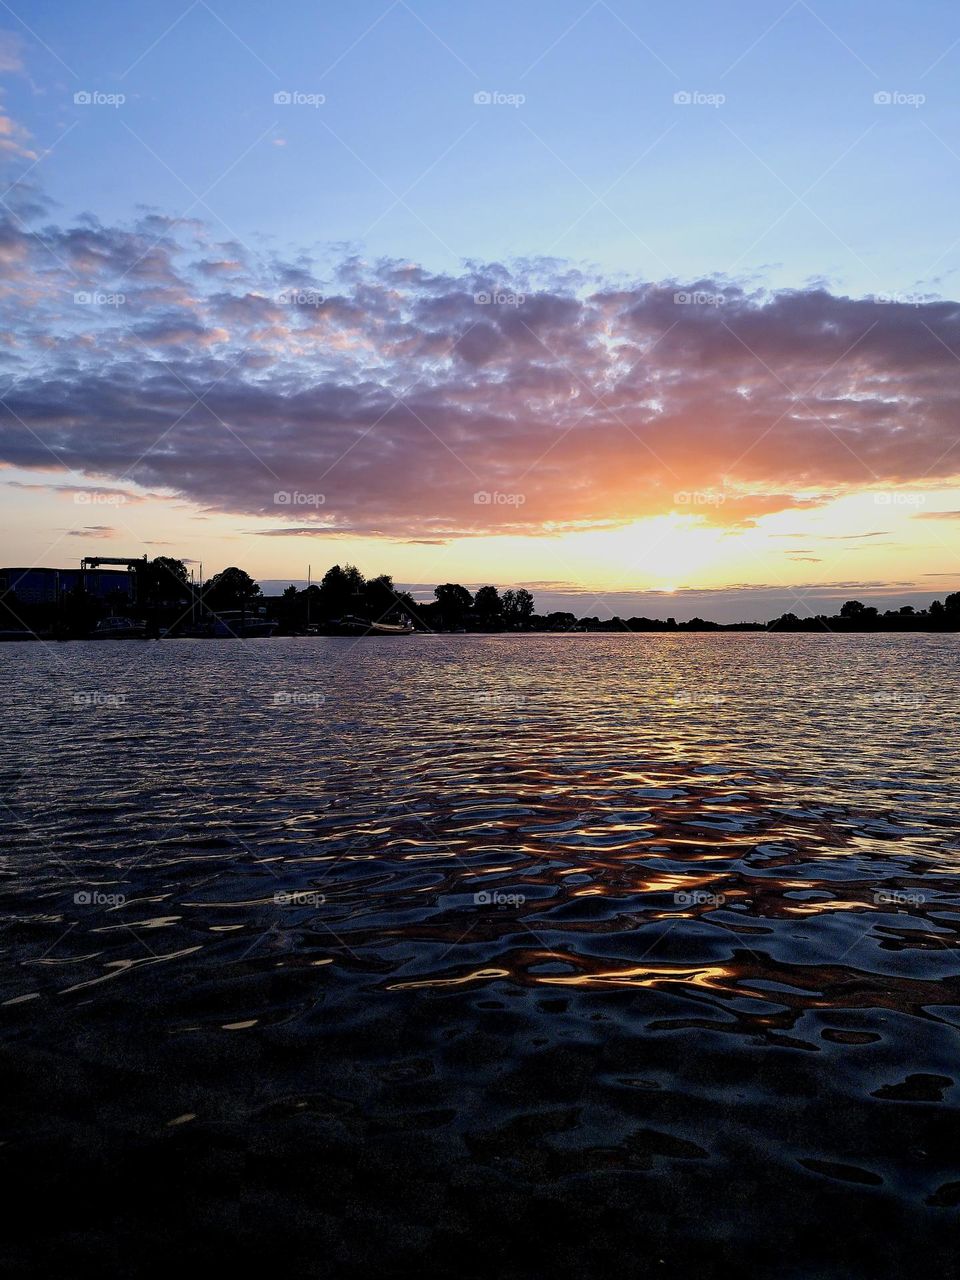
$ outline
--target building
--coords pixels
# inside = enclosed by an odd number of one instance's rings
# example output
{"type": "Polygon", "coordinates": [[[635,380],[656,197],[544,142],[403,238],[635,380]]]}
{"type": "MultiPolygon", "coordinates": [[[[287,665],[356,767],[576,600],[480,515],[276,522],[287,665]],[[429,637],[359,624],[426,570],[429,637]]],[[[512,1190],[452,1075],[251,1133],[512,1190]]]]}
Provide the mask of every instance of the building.
{"type": "Polygon", "coordinates": [[[0,567],[0,592],[13,591],[18,602],[33,604],[54,604],[74,591],[80,582],[89,595],[101,600],[115,600],[119,595],[132,603],[136,598],[136,573],[131,570],[79,569],[35,567],[0,567]]]}

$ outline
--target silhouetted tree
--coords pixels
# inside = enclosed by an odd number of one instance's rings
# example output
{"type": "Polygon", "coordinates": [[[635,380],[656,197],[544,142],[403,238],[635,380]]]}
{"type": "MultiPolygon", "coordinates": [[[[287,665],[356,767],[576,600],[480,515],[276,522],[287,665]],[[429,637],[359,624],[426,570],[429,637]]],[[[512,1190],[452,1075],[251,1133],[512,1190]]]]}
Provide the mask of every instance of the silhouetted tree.
{"type": "Polygon", "coordinates": [[[294,628],[300,624],[300,615],[302,611],[301,594],[294,584],[290,584],[282,593],[276,608],[276,616],[283,628],[288,629],[294,628]]]}
{"type": "Polygon", "coordinates": [[[234,566],[225,569],[208,580],[204,590],[204,603],[211,609],[238,609],[250,604],[262,594],[259,585],[243,570],[234,566]]]}
{"type": "Polygon", "coordinates": [[[138,570],[138,585],[142,603],[176,602],[189,597],[188,571],[184,562],[170,557],[162,556],[153,559],[143,568],[138,570]]]}
{"type": "Polygon", "coordinates": [[[516,590],[507,590],[503,596],[503,613],[504,619],[509,626],[516,627],[523,626],[533,614],[534,608],[534,600],[532,595],[528,590],[521,588],[516,590]]]}
{"type": "Polygon", "coordinates": [[[478,589],[474,598],[474,608],[479,622],[484,626],[496,626],[502,621],[502,602],[497,588],[493,586],[484,586],[478,589]]]}
{"type": "Polygon", "coordinates": [[[866,606],[861,601],[852,600],[846,602],[841,608],[839,617],[854,625],[854,629],[869,629],[875,624],[879,617],[878,610],[872,606],[866,606]]]}
{"type": "Polygon", "coordinates": [[[436,587],[434,592],[442,624],[447,627],[462,626],[468,612],[472,608],[473,600],[471,594],[466,588],[459,584],[446,583],[436,587]]]}
{"type": "Polygon", "coordinates": [[[361,598],[365,583],[362,574],[352,565],[342,567],[338,564],[331,567],[324,576],[319,588],[318,606],[321,617],[325,619],[334,619],[355,611],[361,606],[361,598]]]}
{"type": "Polygon", "coordinates": [[[366,582],[364,591],[363,608],[365,616],[375,621],[382,621],[397,608],[397,596],[391,575],[382,574],[366,582]]]}
{"type": "Polygon", "coordinates": [[[574,614],[570,612],[558,611],[549,613],[544,620],[545,625],[552,630],[569,630],[576,626],[577,620],[574,614]]]}

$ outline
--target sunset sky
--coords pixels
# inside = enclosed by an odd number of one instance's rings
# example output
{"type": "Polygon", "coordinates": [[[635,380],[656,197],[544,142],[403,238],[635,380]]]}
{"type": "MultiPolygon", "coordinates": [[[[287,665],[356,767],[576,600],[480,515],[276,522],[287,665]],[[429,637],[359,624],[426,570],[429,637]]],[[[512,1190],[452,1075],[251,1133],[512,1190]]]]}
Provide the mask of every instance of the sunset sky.
{"type": "Polygon", "coordinates": [[[357,0],[352,5],[166,0],[144,5],[37,0],[0,8],[0,361],[0,565],[74,565],[86,554],[174,555],[214,571],[240,563],[270,590],[345,560],[419,590],[441,581],[532,586],[541,609],[737,620],[834,609],[853,594],[879,604],[924,603],[960,588],[960,23],[955,3],[630,2],[357,0]]]}

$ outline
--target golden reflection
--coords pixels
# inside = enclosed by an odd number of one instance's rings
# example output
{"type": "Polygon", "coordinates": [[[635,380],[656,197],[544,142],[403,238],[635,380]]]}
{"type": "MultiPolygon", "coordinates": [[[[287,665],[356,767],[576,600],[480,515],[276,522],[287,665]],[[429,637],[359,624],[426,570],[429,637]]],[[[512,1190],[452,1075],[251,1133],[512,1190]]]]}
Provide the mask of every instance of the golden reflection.
{"type": "Polygon", "coordinates": [[[831,899],[810,902],[785,904],[781,908],[781,913],[785,915],[814,915],[832,911],[873,910],[879,909],[876,904],[860,901],[831,899]]]}
{"type": "Polygon", "coordinates": [[[106,966],[110,971],[96,978],[73,985],[62,990],[64,995],[95,986],[145,967],[179,959],[202,950],[200,944],[179,949],[173,952],[159,955],[133,958],[107,962],[106,966]]]}
{"type": "MultiPolygon", "coordinates": [[[[735,970],[722,966],[701,966],[694,968],[667,968],[653,969],[637,966],[629,968],[590,974],[581,974],[569,976],[547,975],[534,975],[534,981],[541,984],[586,987],[597,985],[618,985],[655,987],[661,984],[683,983],[728,993],[731,988],[718,980],[723,979],[732,980],[736,977],[735,970]]],[[[735,993],[744,995],[755,994],[737,989],[735,993]]]]}
{"type": "MultiPolygon", "coordinates": [[[[731,967],[718,965],[702,965],[693,967],[669,967],[653,968],[637,966],[600,972],[569,975],[531,974],[530,980],[539,985],[552,985],[585,988],[610,985],[653,988],[672,985],[687,985],[702,988],[724,994],[770,1001],[770,994],[737,986],[737,971],[731,967]]],[[[455,977],[443,978],[437,977],[387,985],[386,990],[407,990],[464,986],[473,982],[504,978],[518,981],[521,975],[504,968],[483,968],[455,977]]]]}
{"type": "Polygon", "coordinates": [[[409,982],[389,984],[386,990],[410,990],[424,988],[460,986],[473,981],[496,978],[507,978],[512,976],[509,970],[498,968],[494,969],[480,969],[456,978],[438,979],[427,979],[409,982]]]}

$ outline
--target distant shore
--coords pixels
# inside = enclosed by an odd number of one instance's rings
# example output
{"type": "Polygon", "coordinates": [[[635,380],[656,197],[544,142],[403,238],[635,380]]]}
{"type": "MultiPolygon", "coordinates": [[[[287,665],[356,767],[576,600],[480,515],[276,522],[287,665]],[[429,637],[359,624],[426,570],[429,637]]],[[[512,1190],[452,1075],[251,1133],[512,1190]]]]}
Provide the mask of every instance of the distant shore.
{"type": "MultiPolygon", "coordinates": [[[[494,636],[522,637],[611,635],[618,634],[650,635],[655,634],[677,635],[719,633],[850,635],[877,634],[955,634],[960,631],[960,622],[956,621],[949,625],[882,625],[867,626],[831,625],[836,619],[811,618],[800,625],[749,623],[720,624],[699,620],[671,625],[634,626],[627,622],[610,620],[593,626],[566,628],[532,627],[517,629],[472,629],[431,630],[415,628],[395,635],[488,638],[494,636]]],[[[391,638],[391,634],[383,630],[367,629],[347,630],[321,627],[306,631],[262,630],[254,634],[223,632],[216,635],[145,633],[130,639],[195,641],[203,639],[275,639],[288,640],[316,638],[391,638]]],[[[70,643],[123,638],[118,636],[76,635],[7,630],[0,632],[0,643],[70,643]]]]}
{"type": "Polygon", "coordinates": [[[944,633],[960,631],[960,591],[919,610],[910,605],[880,613],[876,607],[851,598],[834,615],[785,613],[767,622],[745,621],[722,623],[698,617],[685,621],[669,618],[577,616],[570,611],[537,612],[535,598],[528,589],[483,586],[473,592],[459,583],[444,583],[434,588],[434,600],[417,600],[384,573],[368,580],[354,565],[333,565],[318,582],[301,589],[292,584],[278,596],[265,596],[249,573],[233,565],[205,580],[195,581],[183,561],[161,556],[151,561],[130,560],[128,575],[111,575],[127,581],[127,590],[101,587],[105,576],[88,577],[84,570],[10,569],[0,571],[0,641],[144,638],[247,638],[271,636],[401,634],[679,633],[686,632],[944,633]]]}

